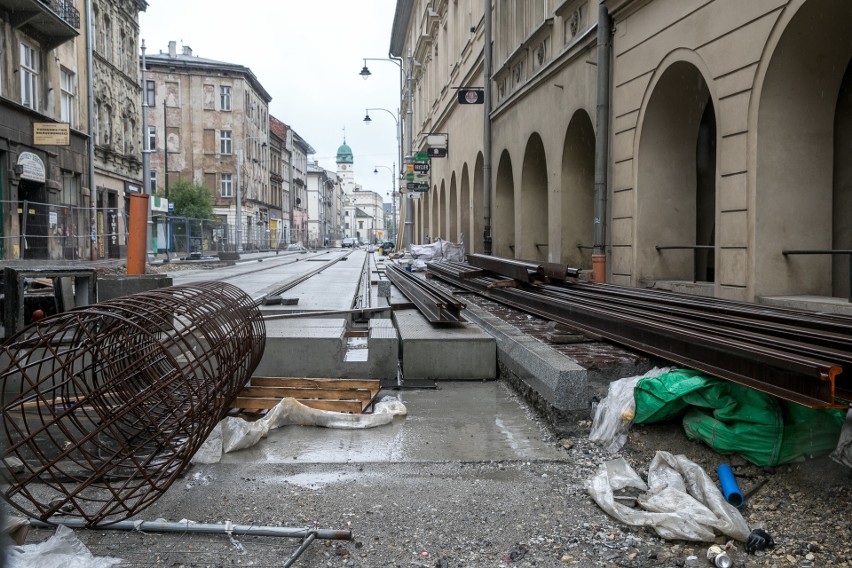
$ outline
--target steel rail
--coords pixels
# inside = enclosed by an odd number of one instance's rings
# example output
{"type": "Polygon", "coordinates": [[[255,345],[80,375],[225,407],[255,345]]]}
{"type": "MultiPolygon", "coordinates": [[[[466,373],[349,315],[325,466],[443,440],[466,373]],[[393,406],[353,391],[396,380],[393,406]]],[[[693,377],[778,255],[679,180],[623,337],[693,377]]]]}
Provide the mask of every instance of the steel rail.
{"type": "Polygon", "coordinates": [[[521,284],[521,288],[498,287],[490,286],[499,279],[485,277],[469,279],[458,278],[458,267],[443,267],[437,263],[430,263],[427,268],[436,276],[453,284],[517,308],[656,356],[703,371],[812,408],[841,407],[835,395],[835,378],[842,369],[836,363],[758,344],[710,335],[687,327],[666,325],[659,322],[656,314],[638,315],[543,294],[540,290],[521,284]]]}
{"type": "MultiPolygon", "coordinates": [[[[707,314],[671,313],[649,310],[638,303],[634,305],[621,301],[616,304],[610,303],[603,293],[598,296],[573,294],[551,286],[537,286],[537,291],[548,297],[575,304],[598,308],[622,315],[626,314],[640,318],[651,318],[656,322],[685,333],[698,332],[704,337],[717,339],[721,341],[737,341],[758,353],[765,347],[788,353],[795,353],[802,356],[830,362],[843,368],[852,370],[852,351],[848,349],[850,345],[849,337],[845,337],[847,349],[825,347],[805,341],[806,337],[795,335],[790,329],[788,334],[777,334],[769,327],[757,328],[761,331],[744,329],[731,323],[731,315],[723,321],[706,319],[707,314]]],[[[839,373],[835,380],[835,396],[852,397],[852,386],[843,373],[839,373]]]]}
{"type": "Polygon", "coordinates": [[[392,284],[399,288],[408,299],[412,301],[425,317],[432,323],[460,323],[466,321],[460,313],[467,306],[457,299],[425,281],[404,270],[395,264],[386,264],[385,272],[392,284]]]}

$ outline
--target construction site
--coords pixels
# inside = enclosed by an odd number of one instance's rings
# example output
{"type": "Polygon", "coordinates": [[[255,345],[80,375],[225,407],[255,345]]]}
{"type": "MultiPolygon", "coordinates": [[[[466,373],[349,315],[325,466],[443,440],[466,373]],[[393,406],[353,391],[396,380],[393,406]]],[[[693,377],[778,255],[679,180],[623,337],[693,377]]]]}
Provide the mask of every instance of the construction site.
{"type": "Polygon", "coordinates": [[[846,412],[852,399],[850,318],[596,283],[574,268],[476,254],[417,263],[411,254],[384,255],[368,247],[246,254],[230,263],[211,258],[162,265],[142,276],[108,275],[102,266],[4,267],[3,447],[7,533],[24,566],[46,566],[45,556],[23,550],[66,532],[67,558],[91,555],[89,567],[118,558],[127,566],[601,566],[688,566],[715,542],[741,565],[846,565],[852,528],[844,519],[849,504],[852,443],[846,412]],[[639,492],[599,491],[598,477],[621,463],[645,469],[653,457],[694,481],[697,475],[722,498],[701,503],[713,522],[683,506],[643,510],[649,500],[639,492]],[[708,417],[682,413],[688,407],[710,409],[713,432],[705,436],[708,417]],[[754,528],[775,535],[756,548],[754,528]],[[629,385],[627,407],[615,385],[629,385]],[[772,418],[787,421],[770,432],[772,418]]]}

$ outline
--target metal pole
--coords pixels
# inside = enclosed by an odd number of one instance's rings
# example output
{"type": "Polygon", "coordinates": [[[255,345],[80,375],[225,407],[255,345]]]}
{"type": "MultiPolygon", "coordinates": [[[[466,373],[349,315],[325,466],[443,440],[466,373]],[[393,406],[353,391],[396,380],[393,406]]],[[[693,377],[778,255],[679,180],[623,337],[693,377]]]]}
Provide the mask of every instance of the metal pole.
{"type": "Polygon", "coordinates": [[[611,21],[604,0],[599,0],[597,32],[597,106],[596,126],[597,132],[595,155],[594,230],[593,274],[595,281],[606,282],[606,227],[607,205],[607,183],[609,147],[609,124],[611,21]]]}
{"type": "Polygon", "coordinates": [[[491,123],[490,119],[491,107],[492,43],[492,0],[485,0],[484,13],[484,81],[483,154],[483,252],[488,255],[492,254],[492,200],[491,177],[492,164],[491,147],[491,123]]]}
{"type": "Polygon", "coordinates": [[[242,145],[241,140],[237,139],[237,160],[236,195],[235,218],[235,224],[236,252],[238,253],[242,252],[242,248],[241,235],[242,231],[241,218],[241,174],[242,152],[242,145]]]}
{"type": "MultiPolygon", "coordinates": [[[[413,160],[413,135],[412,131],[413,123],[413,96],[412,85],[413,57],[411,49],[409,48],[407,57],[408,61],[408,66],[406,78],[407,101],[406,118],[407,122],[406,129],[406,162],[413,160]]],[[[413,235],[413,202],[406,193],[405,206],[405,220],[403,248],[410,247],[412,243],[413,235]]]]}
{"type": "Polygon", "coordinates": [[[351,531],[341,530],[298,528],[251,525],[235,525],[228,522],[224,524],[213,524],[182,522],[144,521],[135,521],[129,520],[88,527],[85,519],[71,518],[51,517],[50,524],[30,517],[30,525],[42,528],[50,528],[60,524],[70,528],[92,528],[96,530],[128,530],[146,532],[219,534],[230,534],[240,536],[271,536],[301,538],[305,538],[310,534],[315,534],[318,539],[343,540],[348,540],[352,538],[351,531]]]}
{"type": "MultiPolygon", "coordinates": [[[[152,193],[151,189],[150,166],[150,156],[151,150],[148,129],[149,125],[148,118],[149,107],[147,91],[147,84],[146,71],[147,67],[146,58],[146,46],[143,38],[141,45],[142,60],[141,73],[142,95],[142,124],[143,142],[142,146],[143,162],[143,187],[141,193],[150,195],[152,193]]],[[[146,224],[145,248],[146,254],[150,251],[152,232],[152,221],[149,203],[146,224]]],[[[128,224],[129,222],[129,211],[128,213],[128,224]]]]}
{"type": "MultiPolygon", "coordinates": [[[[164,96],[163,104],[164,114],[163,119],[164,133],[164,187],[165,197],[168,202],[169,195],[168,157],[167,118],[167,114],[166,99],[164,96]]],[[[167,207],[166,230],[166,256],[169,260],[170,237],[170,221],[168,218],[168,209],[167,207]]]]}
{"type": "Polygon", "coordinates": [[[87,96],[88,128],[89,132],[88,141],[88,170],[91,210],[90,251],[90,259],[96,260],[95,243],[94,245],[97,198],[97,192],[95,180],[94,149],[94,141],[93,136],[95,131],[94,122],[93,50],[92,39],[92,0],[86,0],[86,24],[88,28],[86,35],[87,96]]]}

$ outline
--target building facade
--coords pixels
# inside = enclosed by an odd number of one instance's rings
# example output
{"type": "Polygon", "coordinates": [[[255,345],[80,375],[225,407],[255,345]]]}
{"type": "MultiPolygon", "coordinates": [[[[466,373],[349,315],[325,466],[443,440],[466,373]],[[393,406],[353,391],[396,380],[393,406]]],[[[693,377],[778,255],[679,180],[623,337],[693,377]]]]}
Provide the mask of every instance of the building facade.
{"type": "Polygon", "coordinates": [[[354,154],[344,139],[343,144],[338,148],[336,158],[337,172],[342,190],[342,222],[344,237],[355,237],[366,243],[375,243],[384,237],[384,227],[383,200],[381,194],[373,191],[366,190],[354,180],[354,154]]]}
{"type": "Polygon", "coordinates": [[[295,132],[293,132],[293,141],[291,159],[291,190],[293,194],[292,221],[294,243],[302,242],[304,246],[308,244],[308,197],[307,193],[308,165],[308,157],[316,153],[311,145],[295,132]]]}
{"type": "Polygon", "coordinates": [[[852,4],[842,0],[759,0],[733,5],[722,0],[493,1],[487,22],[480,2],[420,1],[398,3],[389,52],[402,60],[407,84],[400,97],[403,115],[411,108],[411,152],[426,151],[428,133],[448,132],[450,144],[447,158],[432,159],[431,191],[413,204],[415,243],[428,235],[464,241],[469,250],[482,250],[488,225],[494,255],[557,262],[590,270],[593,246],[605,255],[605,280],[617,284],[668,289],[732,299],[778,303],[817,302],[821,309],[846,301],[850,292],[849,255],[838,252],[852,249],[852,222],[845,213],[852,198],[852,162],[847,160],[852,142],[852,27],[852,4]],[[459,104],[455,86],[487,87],[486,105],[459,104]],[[492,41],[490,77],[485,76],[484,41],[488,22],[492,41]],[[486,120],[491,144],[483,147],[486,120]]]}
{"type": "MultiPolygon", "coordinates": [[[[100,0],[92,2],[91,34],[93,58],[93,122],[95,191],[96,258],[118,258],[126,256],[126,236],[130,194],[141,192],[143,182],[142,159],[142,92],[138,60],[139,32],[138,13],[147,9],[147,3],[139,0],[100,0]]],[[[60,81],[66,84],[73,82],[74,78],[62,76],[60,81]]]]}
{"type": "Polygon", "coordinates": [[[142,134],[133,118],[139,116],[138,66],[126,62],[136,60],[138,41],[138,12],[148,6],[143,0],[93,2],[93,21],[87,24],[85,14],[70,0],[0,1],[0,163],[0,259],[62,260],[91,259],[120,256],[124,242],[124,196],[141,184],[141,149],[137,142],[142,134]],[[92,81],[97,99],[110,108],[109,120],[95,114],[90,138],[87,89],[92,81]],[[90,41],[94,54],[93,73],[89,73],[86,59],[90,41]],[[94,154],[94,177],[91,172],[90,154],[94,154]],[[107,72],[105,62],[117,67],[107,72]]]}
{"type": "Polygon", "coordinates": [[[168,184],[182,179],[205,186],[213,197],[215,214],[220,222],[209,236],[221,250],[263,250],[271,247],[273,220],[281,218],[280,187],[274,189],[270,173],[269,118],[268,107],[271,97],[248,67],[196,57],[187,45],[178,53],[176,42],[170,42],[167,52],[147,56],[146,94],[148,106],[148,134],[151,152],[151,182],[157,193],[168,197],[168,184]]]}

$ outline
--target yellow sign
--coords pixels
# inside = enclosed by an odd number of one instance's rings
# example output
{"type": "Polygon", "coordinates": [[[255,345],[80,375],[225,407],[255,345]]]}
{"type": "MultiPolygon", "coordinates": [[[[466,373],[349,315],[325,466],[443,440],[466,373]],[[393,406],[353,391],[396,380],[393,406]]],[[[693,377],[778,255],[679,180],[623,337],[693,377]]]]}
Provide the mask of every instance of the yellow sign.
{"type": "Polygon", "coordinates": [[[70,128],[68,123],[33,123],[33,139],[35,145],[58,145],[65,146],[70,145],[70,128]]]}
{"type": "Polygon", "coordinates": [[[378,232],[377,230],[377,236],[380,237],[383,235],[383,231],[379,230],[378,232]]]}

